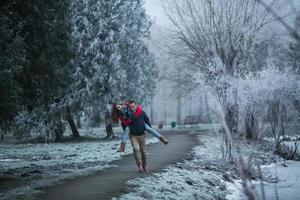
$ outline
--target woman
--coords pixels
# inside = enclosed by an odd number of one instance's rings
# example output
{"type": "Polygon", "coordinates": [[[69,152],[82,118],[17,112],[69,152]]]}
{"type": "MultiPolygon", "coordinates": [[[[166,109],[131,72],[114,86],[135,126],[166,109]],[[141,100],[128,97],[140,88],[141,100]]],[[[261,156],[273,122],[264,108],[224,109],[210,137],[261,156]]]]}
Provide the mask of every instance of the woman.
{"type": "MultiPolygon", "coordinates": [[[[122,140],[118,152],[124,152],[125,150],[125,144],[129,137],[129,126],[135,116],[131,113],[128,107],[128,104],[126,103],[123,104],[115,104],[114,103],[112,112],[113,120],[116,124],[120,119],[123,130],[122,140]]],[[[165,144],[165,145],[169,143],[169,142],[165,137],[161,135],[156,131],[152,128],[146,124],[145,123],[146,130],[155,137],[159,139],[161,142],[165,144]]],[[[138,106],[140,112],[142,110],[141,106],[138,106]]]]}

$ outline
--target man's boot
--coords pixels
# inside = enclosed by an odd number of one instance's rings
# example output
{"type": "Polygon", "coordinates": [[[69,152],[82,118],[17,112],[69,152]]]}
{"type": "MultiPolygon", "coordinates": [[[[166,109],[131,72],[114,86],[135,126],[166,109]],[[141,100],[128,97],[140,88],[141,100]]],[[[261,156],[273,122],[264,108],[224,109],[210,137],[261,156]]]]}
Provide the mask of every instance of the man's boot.
{"type": "Polygon", "coordinates": [[[143,164],[139,164],[138,167],[139,172],[143,172],[144,170],[143,166],[141,165],[143,164]]]}
{"type": "Polygon", "coordinates": [[[142,165],[144,172],[148,173],[149,171],[147,165],[146,155],[146,151],[143,151],[142,158],[142,165]]]}
{"type": "Polygon", "coordinates": [[[125,143],[121,142],[120,147],[117,151],[118,152],[124,152],[125,150],[125,143]]]}
{"type": "Polygon", "coordinates": [[[146,163],[143,163],[143,168],[144,172],[149,173],[149,171],[146,163]]]}
{"type": "Polygon", "coordinates": [[[160,141],[166,145],[169,143],[169,139],[168,141],[164,136],[162,136],[158,139],[160,139],[160,141]]]}

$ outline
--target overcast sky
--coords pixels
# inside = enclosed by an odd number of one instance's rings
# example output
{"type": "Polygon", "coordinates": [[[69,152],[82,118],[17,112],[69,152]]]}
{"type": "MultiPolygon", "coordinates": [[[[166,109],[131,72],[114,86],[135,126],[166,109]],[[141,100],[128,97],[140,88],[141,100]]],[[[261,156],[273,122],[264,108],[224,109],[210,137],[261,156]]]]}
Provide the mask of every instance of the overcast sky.
{"type": "Polygon", "coordinates": [[[153,21],[156,24],[160,26],[161,25],[166,25],[166,24],[168,21],[167,17],[165,16],[161,2],[161,0],[145,0],[145,7],[146,11],[153,21]]]}
{"type": "MultiPolygon", "coordinates": [[[[152,19],[154,24],[160,26],[166,26],[168,22],[168,20],[164,13],[161,1],[165,1],[163,0],[145,0],[145,8],[147,13],[151,18],[152,19]]],[[[293,23],[295,15],[294,14],[296,9],[299,13],[300,7],[300,0],[278,0],[280,2],[278,5],[279,8],[275,11],[281,13],[282,17],[283,16],[289,15],[285,19],[289,24],[293,23]]],[[[273,0],[271,0],[264,0],[264,2],[269,2],[273,0]]]]}

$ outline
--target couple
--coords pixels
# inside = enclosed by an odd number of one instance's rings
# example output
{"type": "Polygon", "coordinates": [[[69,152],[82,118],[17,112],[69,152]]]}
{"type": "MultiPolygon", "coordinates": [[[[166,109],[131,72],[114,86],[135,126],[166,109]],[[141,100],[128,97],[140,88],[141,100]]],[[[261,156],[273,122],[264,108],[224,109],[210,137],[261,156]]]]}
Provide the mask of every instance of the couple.
{"type": "Polygon", "coordinates": [[[114,122],[117,123],[120,119],[123,131],[122,141],[118,152],[124,152],[126,142],[129,136],[133,148],[133,152],[139,171],[141,172],[143,171],[148,172],[147,165],[146,156],[145,137],[145,130],[150,133],[155,137],[159,139],[163,144],[168,144],[169,142],[165,137],[161,136],[158,132],[151,128],[151,124],[148,117],[144,111],[142,110],[141,106],[137,105],[135,101],[131,100],[122,104],[113,104],[113,110],[112,114],[114,122]]]}

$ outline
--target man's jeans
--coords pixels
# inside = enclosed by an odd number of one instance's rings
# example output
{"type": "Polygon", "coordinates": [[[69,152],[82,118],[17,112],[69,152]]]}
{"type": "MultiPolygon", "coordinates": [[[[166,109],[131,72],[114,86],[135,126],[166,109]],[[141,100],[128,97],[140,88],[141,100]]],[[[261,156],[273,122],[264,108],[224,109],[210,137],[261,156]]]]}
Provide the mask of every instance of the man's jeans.
{"type": "MultiPolygon", "coordinates": [[[[145,125],[147,132],[151,134],[155,137],[159,139],[160,139],[161,135],[156,131],[152,128],[146,124],[145,125]]],[[[129,133],[129,127],[127,126],[124,130],[122,138],[122,142],[125,143],[126,143],[127,139],[128,141],[129,133]]]]}
{"type": "Polygon", "coordinates": [[[132,143],[134,157],[136,161],[137,166],[139,167],[141,164],[144,168],[147,164],[146,159],[146,150],[145,139],[146,135],[144,134],[140,136],[136,136],[131,134],[130,137],[131,145],[132,143]]]}

